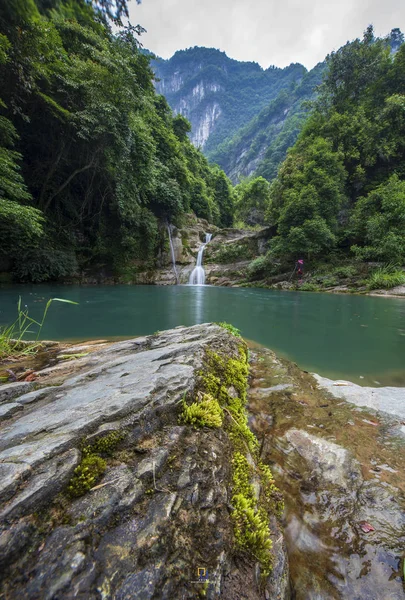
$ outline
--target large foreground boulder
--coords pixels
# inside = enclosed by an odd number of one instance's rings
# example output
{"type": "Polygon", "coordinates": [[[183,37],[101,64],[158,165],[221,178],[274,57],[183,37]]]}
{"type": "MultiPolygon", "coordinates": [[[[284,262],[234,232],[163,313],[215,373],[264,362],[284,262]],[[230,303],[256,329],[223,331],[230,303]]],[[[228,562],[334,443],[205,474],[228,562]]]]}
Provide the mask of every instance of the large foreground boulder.
{"type": "MultiPolygon", "coordinates": [[[[10,599],[104,599],[245,598],[249,599],[268,598],[289,575],[282,547],[271,575],[271,540],[265,540],[271,518],[267,511],[274,486],[263,464],[255,465],[254,443],[235,407],[241,406],[246,386],[246,348],[244,342],[221,327],[213,324],[184,328],[110,345],[69,363],[70,376],[57,368],[43,374],[41,388],[8,387],[0,402],[3,409],[0,438],[0,548],[1,596],[10,599]],[[235,369],[235,385],[229,380],[228,364],[235,369]],[[235,471],[243,484],[242,489],[236,490],[235,471]],[[252,543],[257,543],[259,561],[254,558],[252,543]],[[215,388],[220,391],[222,404],[213,396],[215,388]],[[246,502],[246,516],[236,504],[246,502]],[[207,366],[216,363],[217,371],[212,373],[207,366]],[[242,467],[246,464],[249,469],[246,480],[242,467]],[[257,509],[262,497],[265,508],[257,509]],[[254,486],[247,482],[252,474],[254,486]]],[[[281,540],[274,520],[271,533],[281,540]]]]}

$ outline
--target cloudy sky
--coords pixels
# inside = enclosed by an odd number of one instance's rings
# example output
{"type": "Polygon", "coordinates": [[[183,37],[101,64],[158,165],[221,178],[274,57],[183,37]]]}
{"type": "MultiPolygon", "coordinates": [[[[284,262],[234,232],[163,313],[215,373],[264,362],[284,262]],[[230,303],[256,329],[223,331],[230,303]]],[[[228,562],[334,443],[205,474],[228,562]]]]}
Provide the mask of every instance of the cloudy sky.
{"type": "Polygon", "coordinates": [[[143,45],[161,57],[168,58],[177,50],[197,45],[218,48],[224,51],[232,58],[248,61],[256,61],[265,68],[272,64],[282,67],[294,62],[299,62],[310,68],[323,59],[332,49],[337,49],[347,41],[361,36],[363,31],[369,23],[373,24],[378,35],[384,35],[396,26],[405,31],[405,0],[143,0],[139,6],[134,0],[130,1],[130,19],[133,24],[140,24],[148,30],[142,37],[143,45]]]}

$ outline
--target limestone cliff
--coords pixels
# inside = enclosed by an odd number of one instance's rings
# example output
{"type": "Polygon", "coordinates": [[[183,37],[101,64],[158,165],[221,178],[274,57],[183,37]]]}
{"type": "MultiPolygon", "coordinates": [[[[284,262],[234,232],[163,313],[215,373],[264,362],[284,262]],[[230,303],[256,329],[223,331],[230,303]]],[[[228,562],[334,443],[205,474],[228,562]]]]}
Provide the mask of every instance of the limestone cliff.
{"type": "Polygon", "coordinates": [[[274,67],[264,70],[255,62],[239,62],[228,57],[225,53],[214,49],[197,47],[176,52],[170,60],[157,59],[151,62],[157,76],[156,87],[157,91],[165,96],[175,113],[180,113],[189,119],[192,125],[191,139],[196,146],[201,146],[207,153],[235,132],[256,115],[283,89],[287,89],[301,80],[306,71],[302,65],[293,64],[283,69],[274,67]]]}
{"type": "Polygon", "coordinates": [[[155,71],[157,91],[165,96],[174,112],[182,114],[192,123],[190,137],[194,145],[202,148],[208,158],[222,167],[235,184],[241,176],[249,176],[260,167],[265,177],[273,178],[289,146],[293,145],[307,114],[301,103],[313,97],[315,88],[320,83],[325,63],[319,65],[309,72],[301,65],[293,64],[283,69],[272,67],[264,70],[256,63],[235,61],[219,50],[197,47],[176,52],[170,60],[157,59],[151,62],[155,71]]]}

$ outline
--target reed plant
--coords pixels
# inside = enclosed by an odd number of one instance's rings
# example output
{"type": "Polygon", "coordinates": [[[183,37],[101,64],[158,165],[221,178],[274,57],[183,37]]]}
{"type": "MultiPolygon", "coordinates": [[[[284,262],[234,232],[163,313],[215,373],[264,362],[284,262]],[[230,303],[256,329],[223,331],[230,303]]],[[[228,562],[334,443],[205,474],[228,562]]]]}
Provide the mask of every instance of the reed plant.
{"type": "Polygon", "coordinates": [[[17,305],[17,318],[11,325],[0,327],[0,361],[12,357],[35,354],[41,346],[39,339],[44,324],[50,307],[53,302],[60,302],[77,305],[78,303],[73,301],[59,298],[50,298],[47,302],[40,320],[35,319],[29,315],[28,307],[22,305],[22,300],[20,296],[17,305]],[[32,341],[25,338],[29,335],[34,337],[32,341]]]}

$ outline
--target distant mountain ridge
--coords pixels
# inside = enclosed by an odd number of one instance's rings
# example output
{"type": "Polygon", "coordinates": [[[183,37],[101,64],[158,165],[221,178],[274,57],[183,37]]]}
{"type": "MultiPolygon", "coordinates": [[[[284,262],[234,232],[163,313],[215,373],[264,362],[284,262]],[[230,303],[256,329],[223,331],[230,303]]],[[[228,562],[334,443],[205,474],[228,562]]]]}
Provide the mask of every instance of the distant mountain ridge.
{"type": "MultiPolygon", "coordinates": [[[[308,115],[308,103],[315,99],[317,86],[321,84],[327,66],[325,60],[309,71],[300,63],[293,63],[286,68],[271,67],[264,69],[256,62],[241,62],[230,58],[223,52],[214,48],[195,47],[178,51],[168,60],[158,58],[150,62],[156,76],[156,91],[165,96],[174,113],[180,113],[190,121],[192,127],[190,138],[193,144],[201,149],[210,161],[219,164],[234,183],[253,174],[261,175],[270,181],[276,177],[278,168],[285,158],[288,148],[294,145],[308,115]]],[[[386,39],[394,55],[404,41],[400,29],[393,29],[386,39]]]]}
{"type": "MultiPolygon", "coordinates": [[[[235,183],[242,176],[250,175],[257,169],[266,152],[262,142],[268,147],[280,133],[286,120],[296,108],[294,103],[302,96],[295,90],[306,87],[311,80],[310,73],[303,65],[296,63],[284,68],[271,67],[264,69],[254,62],[242,62],[229,58],[224,52],[210,48],[195,47],[177,52],[168,60],[158,58],[151,63],[156,75],[156,90],[164,95],[174,112],[182,114],[192,123],[190,138],[194,145],[201,148],[209,159],[220,164],[235,183]],[[269,130],[255,131],[255,126],[261,127],[266,119],[266,112],[275,114],[270,119],[269,130]],[[284,112],[278,113],[278,108],[284,112]]],[[[287,147],[295,141],[300,127],[293,126],[286,138],[287,147]]],[[[312,87],[308,91],[308,97],[313,95],[312,87]]],[[[313,85],[320,83],[318,78],[313,85]]]]}

